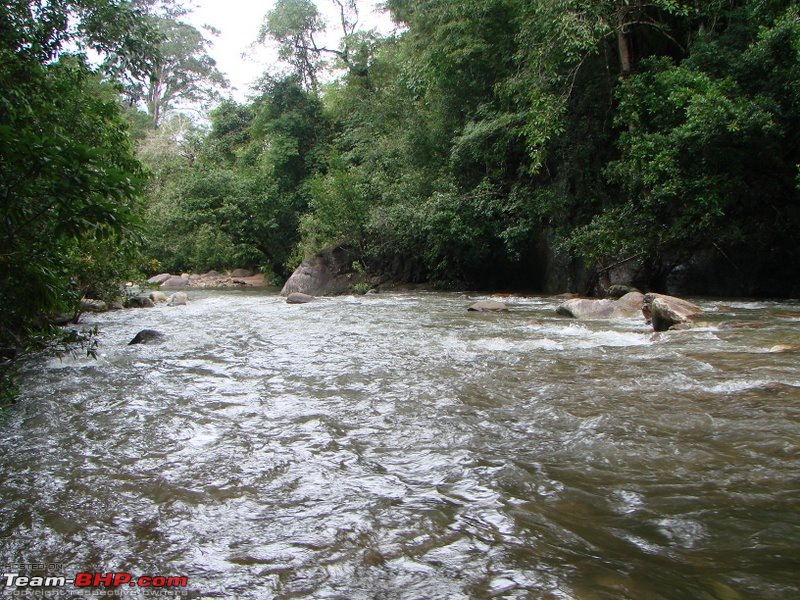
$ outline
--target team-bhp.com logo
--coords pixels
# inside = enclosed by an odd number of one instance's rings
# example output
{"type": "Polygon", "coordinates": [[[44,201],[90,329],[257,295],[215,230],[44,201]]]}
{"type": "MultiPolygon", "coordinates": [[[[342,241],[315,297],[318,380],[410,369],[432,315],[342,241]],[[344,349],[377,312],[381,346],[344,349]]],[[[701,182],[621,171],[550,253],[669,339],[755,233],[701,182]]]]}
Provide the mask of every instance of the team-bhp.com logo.
{"type": "Polygon", "coordinates": [[[82,572],[76,574],[74,578],[68,578],[64,576],[25,576],[18,573],[7,573],[2,576],[6,589],[13,588],[58,588],[72,585],[76,587],[88,589],[106,587],[117,588],[121,586],[162,589],[171,588],[185,588],[188,584],[188,578],[184,576],[143,576],[135,577],[129,573],[124,572],[112,573],[98,573],[82,572]]]}

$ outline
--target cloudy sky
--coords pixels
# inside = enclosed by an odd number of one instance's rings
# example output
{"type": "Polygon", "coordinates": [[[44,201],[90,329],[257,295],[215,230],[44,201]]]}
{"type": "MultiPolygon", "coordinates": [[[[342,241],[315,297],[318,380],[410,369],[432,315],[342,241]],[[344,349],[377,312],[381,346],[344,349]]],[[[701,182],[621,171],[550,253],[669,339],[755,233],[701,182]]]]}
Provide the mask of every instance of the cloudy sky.
{"type": "MultiPolygon", "coordinates": [[[[194,0],[194,12],[185,18],[195,26],[210,25],[221,31],[221,35],[213,39],[214,45],[210,52],[217,62],[218,67],[228,78],[234,88],[231,95],[241,102],[246,99],[251,83],[263,73],[279,71],[276,49],[253,45],[265,15],[274,5],[274,0],[255,1],[251,0],[194,0]]],[[[388,16],[377,8],[379,0],[358,0],[359,16],[359,28],[364,29],[375,28],[384,33],[392,32],[393,26],[388,16]]],[[[327,35],[319,42],[336,46],[338,38],[338,12],[332,0],[316,0],[316,4],[328,23],[327,35]]]]}

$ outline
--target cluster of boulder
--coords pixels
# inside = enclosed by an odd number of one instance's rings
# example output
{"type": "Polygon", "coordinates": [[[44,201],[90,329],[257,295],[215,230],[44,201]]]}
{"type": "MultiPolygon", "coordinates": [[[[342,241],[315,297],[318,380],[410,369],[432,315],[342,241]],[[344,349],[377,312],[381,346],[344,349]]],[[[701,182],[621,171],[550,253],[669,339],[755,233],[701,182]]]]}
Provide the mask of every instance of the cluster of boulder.
{"type": "MultiPolygon", "coordinates": [[[[670,330],[691,328],[692,318],[701,311],[700,307],[683,299],[661,294],[652,293],[644,294],[627,285],[613,285],[607,291],[609,297],[602,299],[579,298],[568,294],[566,300],[557,307],[556,312],[560,315],[580,319],[638,318],[641,314],[656,332],[670,330]]],[[[352,252],[342,247],[331,247],[304,261],[295,271],[284,286],[281,295],[285,297],[288,304],[303,304],[313,301],[315,296],[328,296],[349,293],[355,285],[364,284],[367,280],[364,274],[355,268],[352,252]]],[[[469,306],[468,311],[481,313],[508,312],[508,307],[503,301],[483,300],[469,306]]]]}
{"type": "Polygon", "coordinates": [[[227,274],[222,274],[213,270],[203,274],[192,274],[184,273],[180,275],[175,275],[168,273],[162,273],[149,278],[146,282],[152,285],[157,285],[161,288],[168,288],[177,289],[189,287],[198,288],[258,287],[266,286],[263,275],[246,269],[236,269],[227,274]]]}
{"type": "Polygon", "coordinates": [[[594,299],[578,298],[568,299],[556,308],[557,314],[579,319],[634,318],[641,314],[647,322],[652,324],[654,331],[662,331],[691,328],[694,316],[701,312],[700,307],[688,301],[671,296],[654,293],[643,294],[637,291],[631,291],[618,298],[594,299]]]}

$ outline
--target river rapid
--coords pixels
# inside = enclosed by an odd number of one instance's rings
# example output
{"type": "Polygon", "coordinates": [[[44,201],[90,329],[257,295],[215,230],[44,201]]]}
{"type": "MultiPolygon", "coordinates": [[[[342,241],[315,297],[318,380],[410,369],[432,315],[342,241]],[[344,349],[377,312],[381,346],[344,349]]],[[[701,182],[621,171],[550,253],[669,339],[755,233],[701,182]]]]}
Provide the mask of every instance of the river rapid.
{"type": "MultiPolygon", "coordinates": [[[[654,335],[641,320],[575,321],[555,315],[556,298],[508,297],[509,314],[466,313],[466,307],[481,296],[456,293],[399,293],[324,299],[294,307],[269,291],[196,291],[187,306],[122,311],[84,317],[85,324],[99,327],[98,358],[37,359],[26,365],[20,401],[0,414],[0,563],[52,563],[68,576],[82,571],[187,576],[189,587],[161,594],[195,598],[360,598],[777,599],[800,598],[800,306],[797,302],[701,301],[703,323],[694,330],[654,335]],[[167,333],[162,345],[125,345],[143,327],[167,333]]],[[[121,598],[145,598],[148,590],[127,586],[114,591],[121,598]]]]}

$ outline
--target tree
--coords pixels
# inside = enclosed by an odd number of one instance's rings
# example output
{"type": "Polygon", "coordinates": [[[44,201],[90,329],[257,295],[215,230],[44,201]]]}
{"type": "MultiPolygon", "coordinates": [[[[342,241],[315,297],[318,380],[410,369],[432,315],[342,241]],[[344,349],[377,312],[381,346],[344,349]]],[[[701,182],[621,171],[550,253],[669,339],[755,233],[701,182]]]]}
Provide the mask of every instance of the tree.
{"type": "MultiPolygon", "coordinates": [[[[0,197],[0,304],[0,345],[6,358],[24,350],[36,332],[47,325],[47,315],[57,311],[75,312],[80,295],[112,271],[124,270],[124,261],[109,250],[135,242],[141,169],[132,152],[114,90],[101,83],[82,55],[63,52],[68,43],[125,56],[129,65],[145,64],[147,57],[137,54],[151,34],[127,4],[107,0],[85,0],[77,2],[27,3],[4,4],[0,12],[0,197]],[[95,270],[87,267],[104,256],[117,256],[121,262],[95,270]]],[[[6,362],[0,369],[0,387],[6,382],[6,362]]]]}
{"type": "MultiPolygon", "coordinates": [[[[165,114],[178,107],[186,108],[197,103],[204,105],[219,99],[219,90],[228,87],[227,81],[208,52],[210,41],[201,31],[180,19],[186,12],[169,3],[160,6],[151,0],[138,3],[146,13],[146,21],[159,38],[157,49],[144,70],[131,70],[125,60],[116,55],[110,57],[104,64],[104,71],[122,82],[127,103],[132,107],[145,105],[153,127],[158,128],[165,114]]],[[[212,27],[205,27],[206,31],[212,35],[219,34],[212,27]]]]}
{"type": "Polygon", "coordinates": [[[324,30],[325,24],[313,0],[278,0],[274,8],[267,12],[259,36],[259,41],[263,43],[271,38],[279,43],[279,57],[290,64],[301,85],[307,90],[318,91],[318,74],[321,68],[321,53],[314,39],[315,35],[324,30]]]}
{"type": "Polygon", "coordinates": [[[571,246],[585,256],[619,257],[639,254],[651,282],[661,288],[670,270],[701,252],[710,251],[759,284],[755,291],[766,292],[760,286],[769,281],[768,289],[783,286],[789,269],[798,263],[797,245],[790,241],[800,223],[794,179],[800,154],[796,142],[800,133],[795,79],[800,71],[800,28],[795,5],[782,14],[736,11],[729,15],[728,28],[715,32],[708,29],[692,46],[690,56],[679,64],[667,58],[650,58],[618,88],[619,158],[608,165],[607,173],[611,182],[620,186],[622,194],[571,236],[571,246]]]}

